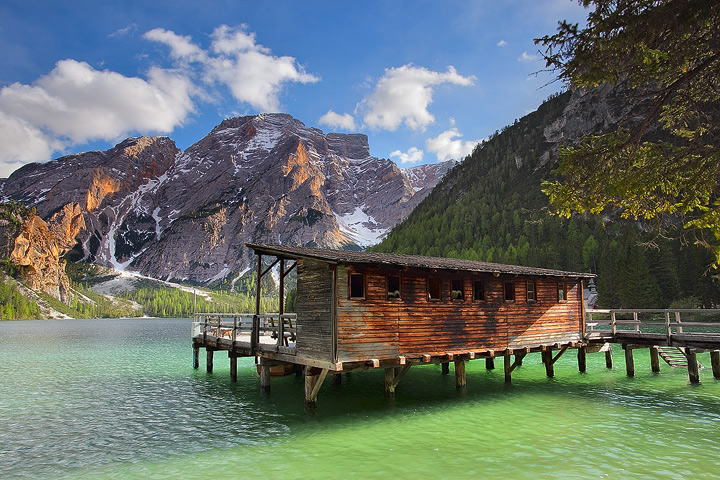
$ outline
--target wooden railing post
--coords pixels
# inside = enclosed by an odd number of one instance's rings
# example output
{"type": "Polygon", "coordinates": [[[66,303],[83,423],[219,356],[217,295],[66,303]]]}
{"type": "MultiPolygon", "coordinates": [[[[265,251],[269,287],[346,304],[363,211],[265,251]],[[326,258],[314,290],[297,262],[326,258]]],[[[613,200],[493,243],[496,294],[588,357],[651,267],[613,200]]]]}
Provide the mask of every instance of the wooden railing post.
{"type": "Polygon", "coordinates": [[[637,311],[633,312],[633,318],[635,330],[636,332],[640,332],[640,324],[639,315],[637,311]]]}
{"type": "Polygon", "coordinates": [[[677,311],[675,313],[675,318],[677,326],[677,333],[683,333],[683,328],[681,324],[682,324],[681,317],[681,312],[677,311]]]}
{"type": "Polygon", "coordinates": [[[616,313],[613,311],[611,311],[611,334],[614,338],[615,336],[617,331],[616,318],[616,313]]]}
{"type": "Polygon", "coordinates": [[[672,346],[672,329],[670,321],[670,313],[667,309],[665,312],[665,324],[666,330],[667,342],[669,346],[672,346]]]}

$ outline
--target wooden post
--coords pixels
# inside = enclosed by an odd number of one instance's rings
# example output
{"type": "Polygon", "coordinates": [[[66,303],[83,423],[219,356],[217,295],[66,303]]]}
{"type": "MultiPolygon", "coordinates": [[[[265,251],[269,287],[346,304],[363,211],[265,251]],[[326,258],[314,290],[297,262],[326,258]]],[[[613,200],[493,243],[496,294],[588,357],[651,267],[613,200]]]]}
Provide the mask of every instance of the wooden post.
{"type": "Polygon", "coordinates": [[[699,369],[695,350],[688,348],[686,350],[686,354],[688,365],[688,372],[690,383],[698,384],[700,381],[699,369]]]}
{"type": "Polygon", "coordinates": [[[459,359],[454,361],[455,372],[456,382],[456,388],[460,389],[466,387],[466,369],[465,360],[459,359]]]}
{"type": "Polygon", "coordinates": [[[311,375],[310,372],[311,367],[305,366],[305,392],[304,407],[307,409],[315,409],[317,406],[316,399],[312,399],[312,393],[314,389],[317,379],[317,375],[311,375]]]}
{"type": "Polygon", "coordinates": [[[193,366],[194,370],[199,368],[199,347],[197,344],[193,344],[193,366]]]}
{"type": "Polygon", "coordinates": [[[511,383],[511,377],[512,367],[511,358],[511,354],[506,351],[504,355],[504,367],[505,379],[505,383],[511,383]]]}
{"type": "Polygon", "coordinates": [[[210,348],[206,348],[206,368],[208,373],[212,372],[213,370],[213,350],[210,348]]]}
{"type": "Polygon", "coordinates": [[[659,350],[659,346],[651,346],[649,350],[650,350],[651,369],[653,373],[660,373],[659,350]]]}
{"type": "Polygon", "coordinates": [[[580,346],[578,349],[578,367],[580,372],[582,373],[586,372],[586,355],[587,351],[585,346],[580,346]]]}
{"type": "Polygon", "coordinates": [[[342,374],[340,373],[335,373],[337,374],[333,374],[333,385],[336,386],[340,386],[342,383],[342,374]]]}
{"type": "Polygon", "coordinates": [[[260,381],[261,385],[261,393],[270,393],[270,383],[271,377],[270,366],[262,363],[261,359],[260,381]]]}
{"type": "Polygon", "coordinates": [[[612,344],[608,344],[608,348],[605,352],[605,356],[606,368],[611,369],[613,369],[613,367],[612,344]]]}
{"type": "Polygon", "coordinates": [[[629,345],[623,345],[625,352],[625,359],[627,376],[634,377],[635,373],[633,356],[632,349],[629,345]]]}
{"type": "Polygon", "coordinates": [[[551,348],[546,348],[548,349],[542,351],[541,354],[542,360],[544,364],[546,369],[546,373],[547,377],[554,377],[554,368],[552,350],[551,348]]]}
{"type": "Polygon", "coordinates": [[[394,384],[395,376],[395,369],[391,367],[392,368],[385,368],[385,397],[390,398],[395,398],[395,388],[394,384]]]}
{"type": "Polygon", "coordinates": [[[449,362],[443,362],[442,365],[442,375],[448,375],[449,373],[449,362]]]}
{"type": "Polygon", "coordinates": [[[714,350],[710,352],[711,361],[713,376],[716,379],[720,380],[720,350],[714,350]]]}
{"type": "Polygon", "coordinates": [[[485,360],[486,369],[489,370],[493,370],[495,367],[494,360],[495,359],[491,357],[487,357],[485,360]]]}
{"type": "Polygon", "coordinates": [[[231,352],[229,352],[230,364],[230,376],[232,384],[237,382],[237,355],[236,355],[231,352]]]}

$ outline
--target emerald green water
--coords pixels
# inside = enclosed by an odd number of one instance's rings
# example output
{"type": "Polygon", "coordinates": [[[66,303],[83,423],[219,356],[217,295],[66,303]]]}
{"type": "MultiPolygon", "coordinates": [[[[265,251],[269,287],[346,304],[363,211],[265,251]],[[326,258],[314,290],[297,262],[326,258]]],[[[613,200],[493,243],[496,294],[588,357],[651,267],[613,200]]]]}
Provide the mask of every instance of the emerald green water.
{"type": "MultiPolygon", "coordinates": [[[[497,360],[497,370],[487,371],[483,360],[468,362],[466,391],[456,391],[453,375],[443,376],[439,366],[414,366],[398,386],[396,399],[383,398],[384,372],[359,372],[343,376],[343,384],[336,389],[328,378],[319,393],[317,411],[303,410],[303,379],[293,376],[272,379],[272,394],[262,395],[252,359],[239,360],[237,385],[230,382],[227,356],[216,352],[214,373],[206,373],[202,354],[200,370],[192,370],[189,319],[117,319],[8,322],[0,322],[0,478],[86,479],[255,478],[579,478],[717,478],[720,474],[720,386],[707,368],[701,372],[702,385],[689,385],[686,371],[664,365],[660,374],[651,374],[647,351],[635,351],[636,378],[626,378],[621,349],[615,352],[616,371],[606,370],[603,353],[588,355],[588,373],[578,373],[574,351],[556,362],[554,379],[547,379],[538,354],[530,354],[514,373],[510,386],[503,383],[502,360],[497,360]]],[[[699,360],[709,366],[709,355],[702,354],[699,360]]]]}

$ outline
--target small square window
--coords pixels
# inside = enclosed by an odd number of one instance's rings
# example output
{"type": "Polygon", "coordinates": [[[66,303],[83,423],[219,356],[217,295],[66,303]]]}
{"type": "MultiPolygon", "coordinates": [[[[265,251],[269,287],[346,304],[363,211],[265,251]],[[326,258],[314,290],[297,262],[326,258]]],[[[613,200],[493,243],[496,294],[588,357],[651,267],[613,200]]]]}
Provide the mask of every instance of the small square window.
{"type": "Polygon", "coordinates": [[[504,282],[504,295],[505,301],[514,301],[515,299],[515,287],[514,282],[510,281],[506,282],[504,282]]]}
{"type": "Polygon", "coordinates": [[[365,298],[365,275],[357,273],[350,273],[350,298],[365,298]]]}
{"type": "Polygon", "coordinates": [[[485,290],[484,281],[480,280],[474,280],[473,285],[473,299],[476,301],[480,301],[485,300],[485,290]]]}
{"type": "Polygon", "coordinates": [[[429,277],[428,280],[428,296],[430,300],[442,300],[442,280],[438,277],[429,277]]]}
{"type": "Polygon", "coordinates": [[[558,285],[558,301],[566,301],[567,299],[567,284],[563,282],[559,282],[558,285]]]}
{"type": "Polygon", "coordinates": [[[401,285],[400,276],[395,275],[391,275],[387,277],[387,299],[401,299],[401,285]]]}
{"type": "Polygon", "coordinates": [[[530,302],[534,302],[537,300],[536,289],[536,283],[533,281],[528,281],[527,284],[527,301],[530,302]]]}
{"type": "Polygon", "coordinates": [[[464,300],[464,283],[463,279],[451,279],[451,298],[454,300],[464,300]]]}

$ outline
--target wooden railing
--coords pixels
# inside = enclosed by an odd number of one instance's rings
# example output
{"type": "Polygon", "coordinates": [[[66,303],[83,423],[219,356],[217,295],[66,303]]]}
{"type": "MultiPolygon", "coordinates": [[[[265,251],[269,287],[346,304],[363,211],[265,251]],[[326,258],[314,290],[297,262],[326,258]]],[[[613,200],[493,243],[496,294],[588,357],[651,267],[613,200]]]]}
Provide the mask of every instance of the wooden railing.
{"type": "Polygon", "coordinates": [[[295,341],[297,334],[297,317],[295,313],[281,315],[274,313],[256,315],[252,314],[229,314],[199,313],[194,315],[192,330],[192,337],[202,337],[205,342],[207,337],[228,338],[233,342],[239,341],[241,337],[249,337],[251,345],[260,343],[260,337],[269,337],[276,341],[277,345],[282,346],[295,341]]]}
{"type": "Polygon", "coordinates": [[[715,336],[720,334],[720,309],[595,309],[586,311],[586,339],[613,337],[619,334],[634,332],[638,334],[644,333],[657,335],[663,333],[667,338],[668,344],[672,344],[672,337],[681,334],[685,334],[715,336]]]}

